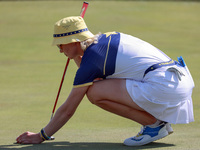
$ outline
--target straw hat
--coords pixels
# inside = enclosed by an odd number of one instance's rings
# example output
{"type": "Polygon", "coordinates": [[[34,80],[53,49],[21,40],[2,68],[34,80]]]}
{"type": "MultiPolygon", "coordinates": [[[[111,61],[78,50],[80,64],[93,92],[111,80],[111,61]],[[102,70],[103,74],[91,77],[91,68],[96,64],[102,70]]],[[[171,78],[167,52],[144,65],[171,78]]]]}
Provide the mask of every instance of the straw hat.
{"type": "Polygon", "coordinates": [[[66,44],[79,41],[83,41],[89,38],[95,37],[94,36],[88,29],[82,17],[78,16],[72,16],[74,17],[70,17],[64,18],[55,23],[54,28],[53,41],[52,45],[66,44]]]}

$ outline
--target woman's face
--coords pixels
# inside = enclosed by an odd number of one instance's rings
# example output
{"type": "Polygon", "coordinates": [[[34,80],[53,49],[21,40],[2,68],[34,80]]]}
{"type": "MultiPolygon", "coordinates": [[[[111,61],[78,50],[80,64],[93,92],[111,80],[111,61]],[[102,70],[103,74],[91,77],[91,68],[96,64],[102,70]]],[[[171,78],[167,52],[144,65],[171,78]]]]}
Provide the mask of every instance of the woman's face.
{"type": "Polygon", "coordinates": [[[75,43],[63,44],[57,46],[60,48],[60,53],[64,53],[68,58],[73,59],[78,56],[82,56],[83,55],[83,51],[80,46],[80,43],[78,42],[73,42],[75,43]]]}

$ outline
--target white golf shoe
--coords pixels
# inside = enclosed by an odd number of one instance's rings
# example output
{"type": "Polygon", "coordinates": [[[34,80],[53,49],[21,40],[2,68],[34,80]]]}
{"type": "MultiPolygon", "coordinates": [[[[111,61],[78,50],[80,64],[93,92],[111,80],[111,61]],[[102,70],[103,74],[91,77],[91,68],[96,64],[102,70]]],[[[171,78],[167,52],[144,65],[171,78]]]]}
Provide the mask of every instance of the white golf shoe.
{"type": "Polygon", "coordinates": [[[168,134],[172,134],[173,132],[173,130],[170,123],[166,123],[166,129],[168,132],[168,134]]]}
{"type": "Polygon", "coordinates": [[[136,136],[132,137],[129,138],[124,141],[124,145],[129,146],[139,146],[147,144],[160,139],[163,138],[168,135],[168,134],[173,132],[173,130],[170,125],[170,124],[163,122],[157,126],[152,128],[147,125],[148,126],[143,126],[141,129],[141,130],[136,136]],[[167,126],[169,127],[169,131],[167,130],[167,126]]]}

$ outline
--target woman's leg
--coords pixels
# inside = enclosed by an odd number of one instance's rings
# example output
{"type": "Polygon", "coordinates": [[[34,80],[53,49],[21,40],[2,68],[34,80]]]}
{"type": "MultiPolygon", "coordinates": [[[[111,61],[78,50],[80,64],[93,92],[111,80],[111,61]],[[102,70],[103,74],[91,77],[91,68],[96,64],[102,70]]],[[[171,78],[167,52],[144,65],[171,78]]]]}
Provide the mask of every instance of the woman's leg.
{"type": "Polygon", "coordinates": [[[132,120],[143,125],[149,125],[155,123],[157,119],[150,114],[145,111],[136,104],[131,98],[128,93],[126,89],[126,80],[124,79],[107,79],[109,80],[105,80],[97,82],[96,82],[91,86],[87,92],[87,96],[90,101],[94,104],[108,111],[121,116],[132,120]]]}

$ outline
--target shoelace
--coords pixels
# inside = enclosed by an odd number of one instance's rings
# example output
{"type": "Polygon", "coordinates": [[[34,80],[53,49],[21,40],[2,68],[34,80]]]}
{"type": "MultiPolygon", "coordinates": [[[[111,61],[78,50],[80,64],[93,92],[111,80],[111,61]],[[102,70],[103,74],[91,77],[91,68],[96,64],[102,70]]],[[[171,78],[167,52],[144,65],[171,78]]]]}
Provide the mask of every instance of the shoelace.
{"type": "Polygon", "coordinates": [[[142,126],[141,129],[140,133],[139,131],[138,134],[135,136],[137,137],[141,136],[143,132],[146,127],[147,126],[142,126]]]}

